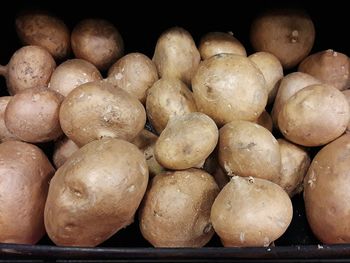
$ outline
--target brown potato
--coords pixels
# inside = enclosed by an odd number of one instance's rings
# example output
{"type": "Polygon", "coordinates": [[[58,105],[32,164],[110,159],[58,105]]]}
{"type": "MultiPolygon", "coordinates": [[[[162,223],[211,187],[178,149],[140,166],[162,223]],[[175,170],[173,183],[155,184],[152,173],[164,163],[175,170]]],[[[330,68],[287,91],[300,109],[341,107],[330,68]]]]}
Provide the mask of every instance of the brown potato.
{"type": "Polygon", "coordinates": [[[232,32],[227,33],[221,32],[210,32],[205,35],[201,38],[198,50],[199,50],[202,60],[205,60],[215,55],[223,53],[229,53],[238,55],[247,56],[246,51],[244,47],[239,40],[234,37],[232,32]]]}
{"type": "Polygon", "coordinates": [[[35,45],[40,46],[44,48],[49,51],[52,56],[56,59],[60,60],[66,58],[70,51],[70,33],[68,28],[62,20],[45,12],[39,11],[33,12],[28,12],[20,14],[16,19],[15,24],[17,33],[19,38],[23,44],[28,45],[35,45]]]}
{"type": "Polygon", "coordinates": [[[68,138],[64,136],[55,142],[54,149],[53,157],[53,162],[56,168],[57,169],[62,166],[71,155],[79,149],[79,148],[73,141],[68,138]]]}
{"type": "Polygon", "coordinates": [[[116,139],[103,139],[89,143],[74,153],[57,171],[51,181],[45,208],[45,227],[50,238],[56,245],[75,246],[96,246],[104,241],[123,228],[133,222],[135,212],[139,205],[146,190],[148,179],[148,172],[145,158],[135,145],[125,141],[116,139]]]}
{"type": "Polygon", "coordinates": [[[190,33],[184,29],[179,27],[173,27],[162,33],[158,40],[155,48],[154,55],[152,59],[156,66],[160,77],[175,78],[179,79],[188,85],[190,85],[192,77],[197,69],[200,59],[200,54],[190,33]]]}
{"type": "Polygon", "coordinates": [[[301,72],[307,73],[320,80],[324,83],[331,85],[340,90],[348,89],[350,86],[350,62],[348,56],[342,53],[334,51],[330,49],[328,50],[319,52],[311,55],[304,59],[300,64],[297,70],[301,72]]]}
{"type": "Polygon", "coordinates": [[[53,90],[59,93],[64,96],[66,96],[75,88],[85,83],[95,81],[103,79],[102,78],[101,74],[95,66],[89,62],[81,59],[72,59],[64,62],[57,67],[53,73],[51,77],[49,85],[49,89],[53,90]]]}
{"type": "Polygon", "coordinates": [[[0,74],[6,78],[7,87],[10,94],[13,95],[22,90],[30,88],[34,88],[43,86],[47,86],[50,79],[51,75],[55,68],[56,64],[53,58],[49,52],[45,49],[41,47],[37,46],[25,46],[16,51],[11,58],[7,66],[0,66],[0,74]]]}
{"type": "Polygon", "coordinates": [[[272,119],[268,112],[265,110],[264,110],[257,120],[256,123],[262,126],[271,132],[273,131],[273,124],[272,119]]]}
{"type": "Polygon", "coordinates": [[[9,131],[5,124],[5,111],[8,103],[11,99],[13,97],[9,96],[3,96],[5,97],[0,97],[0,142],[2,142],[10,140],[18,140],[18,138],[9,131]]]}
{"type": "Polygon", "coordinates": [[[234,176],[231,180],[221,191],[215,200],[212,207],[210,218],[216,233],[220,236],[222,242],[225,247],[244,247],[267,246],[282,235],[286,230],[292,219],[293,210],[291,201],[286,192],[276,184],[259,178],[246,178],[234,176]]]}
{"type": "Polygon", "coordinates": [[[71,35],[71,43],[74,54],[77,57],[88,61],[95,65],[100,70],[106,70],[124,54],[124,43],[120,34],[113,24],[103,19],[86,19],[79,22],[74,28],[71,35]]]}
{"type": "Polygon", "coordinates": [[[144,104],[145,104],[147,94],[147,90],[158,80],[158,73],[155,64],[146,55],[139,53],[130,53],[119,59],[116,63],[111,66],[108,71],[108,76],[107,80],[115,86],[120,88],[126,91],[130,94],[134,96],[138,99],[144,104]]]}
{"type": "Polygon", "coordinates": [[[285,69],[289,69],[295,66],[309,54],[313,46],[315,37],[315,30],[314,25],[310,17],[304,12],[300,10],[286,9],[275,9],[263,13],[254,20],[251,26],[250,38],[253,48],[257,51],[263,51],[271,53],[278,58],[285,69]]]}
{"type": "Polygon", "coordinates": [[[310,165],[310,157],[306,150],[301,147],[287,141],[283,139],[278,139],[281,155],[281,170],[280,177],[278,183],[288,194],[291,197],[303,190],[303,180],[305,176],[310,165]]]}
{"type": "Polygon", "coordinates": [[[283,69],[281,64],[277,57],[270,53],[266,52],[258,52],[247,57],[252,60],[258,67],[263,74],[266,82],[266,88],[268,92],[268,104],[273,103],[277,93],[280,79],[284,78],[283,77],[283,69]]]}
{"type": "Polygon", "coordinates": [[[174,117],[170,119],[166,127],[160,135],[156,143],[154,151],[156,159],[163,167],[171,169],[180,170],[203,165],[205,160],[215,148],[218,140],[218,129],[213,120],[203,113],[195,112],[180,116],[174,117]]]}
{"type": "Polygon", "coordinates": [[[306,87],[294,94],[283,106],[278,117],[278,125],[283,135],[289,140],[295,143],[305,146],[320,146],[326,144],[340,136],[345,131],[350,119],[350,111],[348,103],[344,95],[334,87],[320,84],[306,87]]]}
{"type": "Polygon", "coordinates": [[[173,78],[163,78],[154,83],[154,84],[148,91],[146,103],[146,110],[148,118],[153,127],[159,134],[163,131],[171,117],[178,116],[184,115],[191,112],[196,112],[197,110],[193,96],[193,94],[181,80],[173,78]]]}
{"type": "Polygon", "coordinates": [[[219,146],[219,162],[222,168],[230,175],[236,175],[248,177],[251,176],[269,180],[277,183],[280,174],[281,164],[281,159],[279,146],[277,141],[272,134],[268,130],[257,124],[245,121],[234,121],[227,124],[220,129],[219,146]]]}
{"type": "MultiPolygon", "coordinates": [[[[350,107],[350,90],[346,90],[342,91],[342,92],[346,98],[348,102],[348,103],[350,107]]],[[[350,119],[349,122],[347,126],[347,132],[349,132],[350,130],[350,119]]]]}
{"type": "Polygon", "coordinates": [[[67,136],[79,146],[82,146],[94,140],[107,137],[124,139],[131,142],[143,128],[146,121],[146,115],[145,110],[141,103],[135,98],[122,89],[116,88],[104,81],[96,81],[83,84],[76,88],[66,96],[62,104],[60,110],[60,122],[62,129],[67,136]]]}
{"type": "Polygon", "coordinates": [[[256,65],[247,58],[242,56],[231,54],[219,54],[201,62],[195,75],[192,80],[192,87],[194,97],[198,110],[208,115],[214,120],[219,127],[233,120],[248,120],[253,121],[257,119],[263,111],[267,103],[267,91],[265,81],[263,75],[256,65]]]}
{"type": "Polygon", "coordinates": [[[348,201],[350,198],[350,193],[349,189],[350,181],[349,173],[350,167],[350,157],[349,153],[350,145],[350,135],[345,135],[327,145],[319,151],[313,160],[304,181],[304,199],[307,218],[310,226],[313,232],[320,241],[327,244],[346,243],[350,243],[350,204],[348,201]]]}
{"type": "Polygon", "coordinates": [[[213,178],[209,174],[202,170],[196,169],[183,170],[185,171],[168,172],[160,174],[153,178],[152,182],[144,198],[140,211],[140,227],[143,237],[149,241],[154,247],[202,247],[210,240],[214,233],[209,219],[210,215],[210,210],[215,198],[219,192],[219,189],[213,178]]]}
{"type": "Polygon", "coordinates": [[[62,135],[62,131],[59,120],[59,110],[63,97],[57,93],[44,87],[40,88],[35,88],[23,90],[12,97],[7,106],[5,112],[5,123],[8,130],[18,138],[24,141],[34,143],[51,141],[62,135]]]}
{"type": "Polygon", "coordinates": [[[44,221],[44,208],[48,190],[49,182],[55,171],[44,153],[36,146],[27,143],[16,141],[8,141],[0,144],[0,193],[1,199],[0,216],[1,220],[0,229],[0,243],[36,244],[45,234],[44,221]]]}

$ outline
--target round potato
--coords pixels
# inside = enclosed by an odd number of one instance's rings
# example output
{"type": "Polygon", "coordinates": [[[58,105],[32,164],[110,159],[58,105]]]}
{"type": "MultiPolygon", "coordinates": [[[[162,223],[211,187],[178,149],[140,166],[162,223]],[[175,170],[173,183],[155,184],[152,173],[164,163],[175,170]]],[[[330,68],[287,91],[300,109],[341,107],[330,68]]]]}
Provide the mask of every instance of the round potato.
{"type": "Polygon", "coordinates": [[[148,91],[146,103],[146,110],[148,118],[153,127],[159,134],[163,131],[167,124],[170,118],[177,116],[181,116],[191,112],[196,112],[197,110],[195,103],[192,92],[188,88],[181,80],[173,78],[162,78],[155,83],[148,91]]]}
{"type": "Polygon", "coordinates": [[[243,178],[235,175],[231,180],[221,191],[215,200],[212,207],[210,218],[215,231],[220,237],[222,242],[225,247],[245,247],[268,246],[285,232],[292,219],[293,210],[291,201],[286,192],[278,185],[263,179],[255,178],[243,178]]]}
{"type": "Polygon", "coordinates": [[[319,146],[324,145],[342,135],[348,125],[350,117],[350,111],[348,103],[345,97],[340,91],[333,87],[319,84],[321,85],[312,85],[302,89],[293,95],[283,106],[278,117],[278,125],[283,135],[289,140],[295,143],[305,146],[319,146]]]}
{"type": "Polygon", "coordinates": [[[68,138],[64,136],[55,142],[54,149],[53,158],[53,162],[56,168],[57,169],[62,166],[71,155],[79,149],[79,148],[73,141],[68,138]]]}
{"type": "Polygon", "coordinates": [[[83,84],[73,90],[64,100],[60,109],[60,123],[65,135],[79,146],[83,145],[94,140],[106,137],[123,139],[131,142],[143,128],[146,121],[146,115],[145,110],[141,103],[135,98],[123,90],[115,87],[108,83],[103,81],[96,81],[83,84]]]}
{"type": "Polygon", "coordinates": [[[1,220],[0,227],[0,243],[36,244],[45,234],[44,221],[44,208],[49,186],[49,182],[55,171],[44,153],[36,146],[27,143],[16,141],[8,141],[0,144],[0,194],[1,198],[0,215],[1,220]]]}
{"type": "Polygon", "coordinates": [[[140,227],[143,237],[149,241],[154,247],[202,247],[210,240],[214,233],[209,219],[211,207],[215,198],[219,192],[219,189],[213,178],[207,173],[201,170],[195,169],[183,170],[185,171],[168,172],[160,174],[153,178],[152,182],[146,194],[140,210],[140,227]]]}
{"type": "Polygon", "coordinates": [[[239,55],[229,54],[218,54],[200,63],[197,71],[192,80],[192,87],[194,97],[198,110],[208,115],[215,121],[219,127],[233,120],[246,120],[253,121],[257,119],[263,111],[267,103],[267,99],[268,95],[263,74],[254,63],[247,58],[239,55]]]}
{"type": "Polygon", "coordinates": [[[169,120],[168,124],[159,137],[156,143],[154,152],[156,159],[163,167],[176,170],[186,169],[188,168],[195,167],[206,159],[214,149],[218,140],[218,129],[213,120],[203,113],[195,112],[193,113],[189,113],[183,116],[174,117],[169,120]]]}
{"type": "Polygon", "coordinates": [[[10,101],[12,97],[10,96],[3,96],[5,97],[0,97],[0,142],[2,142],[10,140],[18,140],[18,138],[9,131],[5,124],[5,111],[9,101],[10,101]]]}
{"type": "Polygon", "coordinates": [[[199,50],[202,60],[205,60],[215,55],[223,53],[229,53],[238,55],[247,56],[246,51],[244,47],[239,40],[234,37],[232,32],[227,33],[221,32],[210,32],[205,35],[201,38],[199,46],[199,50]]]}
{"type": "Polygon", "coordinates": [[[50,238],[56,245],[75,246],[96,246],[104,241],[123,228],[133,222],[135,212],[139,205],[146,190],[148,179],[148,172],[145,158],[135,145],[125,141],[116,139],[103,139],[89,143],[74,153],[57,171],[51,181],[45,208],[45,227],[50,238]]]}

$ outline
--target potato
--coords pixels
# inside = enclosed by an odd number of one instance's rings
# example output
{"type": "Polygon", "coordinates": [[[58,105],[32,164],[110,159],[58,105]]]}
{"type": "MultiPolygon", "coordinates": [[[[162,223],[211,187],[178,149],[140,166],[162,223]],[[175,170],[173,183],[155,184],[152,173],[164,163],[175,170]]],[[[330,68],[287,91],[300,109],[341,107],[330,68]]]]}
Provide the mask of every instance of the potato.
{"type": "Polygon", "coordinates": [[[350,135],[345,135],[327,145],[319,151],[313,160],[304,181],[304,196],[305,208],[308,221],[311,228],[316,237],[322,242],[327,244],[346,243],[350,243],[350,204],[348,201],[350,197],[349,187],[350,183],[349,171],[350,167],[350,157],[349,153],[350,145],[350,135]]]}
{"type": "Polygon", "coordinates": [[[51,77],[49,85],[49,89],[53,90],[59,93],[64,96],[66,96],[75,88],[85,83],[95,81],[103,79],[102,78],[101,74],[95,66],[89,62],[81,59],[72,59],[64,62],[57,67],[53,73],[51,77]]]}
{"type": "Polygon", "coordinates": [[[30,88],[34,88],[43,86],[47,86],[50,79],[51,75],[55,68],[56,64],[53,58],[49,52],[45,49],[41,47],[37,46],[25,46],[16,51],[11,58],[7,66],[0,66],[0,74],[6,78],[6,82],[8,90],[10,95],[14,95],[18,92],[22,90],[30,88]]]}
{"type": "Polygon", "coordinates": [[[167,172],[154,177],[148,190],[144,198],[140,211],[140,227],[143,237],[149,241],[154,247],[202,247],[210,240],[214,233],[209,219],[210,215],[210,210],[215,198],[219,192],[219,189],[213,178],[207,173],[201,170],[195,169],[183,170],[185,171],[167,172]]]}
{"type": "Polygon", "coordinates": [[[313,47],[315,36],[315,30],[314,25],[310,17],[304,12],[300,10],[288,9],[273,9],[265,12],[255,18],[251,25],[250,38],[253,48],[257,51],[263,51],[271,53],[279,59],[284,69],[289,69],[295,66],[307,56],[313,47]]]}
{"type": "Polygon", "coordinates": [[[188,85],[190,85],[192,77],[197,69],[200,59],[200,54],[190,33],[184,29],[179,27],[173,27],[162,33],[157,42],[152,60],[156,66],[160,77],[175,78],[179,79],[188,85]]]}
{"type": "Polygon", "coordinates": [[[279,146],[277,141],[272,134],[268,130],[257,124],[245,121],[234,121],[227,124],[220,129],[219,146],[219,162],[222,168],[230,175],[236,175],[248,177],[251,176],[269,180],[277,183],[280,174],[281,164],[281,159],[279,146]]]}
{"type": "Polygon", "coordinates": [[[232,32],[227,33],[221,32],[210,32],[205,35],[201,38],[199,46],[199,50],[202,60],[205,60],[215,55],[223,53],[229,53],[238,55],[247,56],[246,51],[244,47],[239,40],[234,37],[232,32]]]}
{"type": "Polygon", "coordinates": [[[230,178],[226,173],[221,167],[219,164],[218,160],[217,151],[215,150],[205,161],[203,168],[204,170],[213,176],[220,190],[229,182],[230,178]]]}
{"type": "Polygon", "coordinates": [[[166,170],[161,166],[156,160],[154,152],[155,144],[158,138],[158,136],[157,136],[151,132],[145,129],[143,129],[132,142],[135,145],[142,151],[145,157],[147,164],[149,172],[150,177],[153,177],[158,174],[166,170]]]}
{"type": "Polygon", "coordinates": [[[146,110],[148,118],[153,127],[159,134],[163,131],[167,124],[170,118],[187,114],[188,113],[197,111],[196,105],[192,93],[182,81],[178,79],[172,78],[163,78],[154,83],[154,84],[148,91],[146,103],[146,110]]]}
{"type": "Polygon", "coordinates": [[[108,137],[111,138],[117,138],[132,141],[143,128],[146,121],[146,115],[145,110],[141,103],[122,89],[115,88],[110,84],[103,81],[96,81],[83,84],[73,90],[64,100],[60,109],[60,123],[63,131],[66,135],[69,138],[79,146],[82,146],[94,140],[108,137]]]}
{"type": "Polygon", "coordinates": [[[266,110],[264,110],[257,120],[256,123],[262,126],[271,132],[273,131],[273,124],[271,116],[270,116],[266,110]]]}
{"type": "Polygon", "coordinates": [[[73,141],[68,138],[64,136],[55,142],[53,156],[53,162],[56,168],[57,169],[62,166],[71,155],[79,149],[79,148],[73,141]]]}
{"type": "Polygon", "coordinates": [[[155,64],[146,55],[139,53],[130,53],[120,59],[108,69],[108,76],[107,80],[115,86],[120,88],[126,91],[130,94],[134,96],[138,99],[144,104],[146,100],[147,91],[158,79],[158,73],[155,64]]]}
{"type": "Polygon", "coordinates": [[[5,124],[9,131],[21,140],[32,143],[47,142],[55,139],[62,135],[62,131],[59,120],[59,111],[63,97],[59,94],[51,90],[49,90],[45,87],[40,88],[35,88],[23,90],[12,97],[7,106],[5,112],[5,124]]]}
{"type": "Polygon", "coordinates": [[[73,246],[85,246],[94,247],[101,243],[123,228],[133,222],[134,215],[146,190],[148,179],[148,173],[146,161],[142,153],[131,143],[117,139],[103,139],[89,143],[74,153],[57,171],[51,181],[44,213],[45,225],[49,237],[56,245],[73,246]]]}
{"type": "Polygon", "coordinates": [[[222,242],[225,247],[246,247],[267,246],[278,238],[285,232],[291,221],[293,212],[291,200],[283,189],[277,185],[269,181],[257,178],[246,178],[234,176],[228,184],[224,187],[216,198],[212,206],[210,219],[213,225],[215,231],[220,237],[222,242]]]}
{"type": "Polygon", "coordinates": [[[350,88],[350,64],[349,57],[342,53],[334,51],[330,49],[329,50],[318,52],[309,56],[302,61],[298,67],[298,71],[302,72],[307,73],[320,80],[324,83],[331,85],[340,90],[344,90],[350,88]]]}
{"type": "MultiPolygon", "coordinates": [[[[348,102],[348,103],[350,107],[350,90],[346,90],[342,91],[342,92],[345,96],[348,102]]],[[[349,132],[350,130],[350,120],[347,126],[347,132],[349,132]]]]}
{"type": "Polygon", "coordinates": [[[280,79],[284,78],[283,77],[283,69],[281,64],[279,60],[273,54],[266,52],[258,52],[247,57],[252,60],[257,66],[263,74],[266,82],[266,88],[268,92],[268,104],[273,103],[277,93],[280,79]]]}
{"type": "Polygon", "coordinates": [[[305,146],[320,146],[326,144],[340,136],[345,131],[350,119],[350,111],[348,103],[344,95],[334,87],[320,84],[306,87],[294,94],[283,106],[278,117],[278,125],[283,135],[289,140],[295,143],[305,146]]]}
{"type": "Polygon", "coordinates": [[[218,129],[213,120],[204,114],[197,112],[189,113],[183,116],[174,117],[170,119],[166,127],[157,140],[154,151],[156,159],[163,167],[171,169],[180,170],[194,167],[204,161],[214,149],[218,140],[218,129]]]}
{"type": "Polygon", "coordinates": [[[303,190],[303,180],[305,176],[310,165],[310,157],[306,150],[301,147],[287,141],[283,139],[278,139],[281,155],[281,169],[280,178],[278,181],[278,185],[280,185],[288,194],[291,197],[303,190]]]}
{"type": "Polygon", "coordinates": [[[16,19],[15,23],[17,34],[22,43],[26,45],[35,45],[40,46],[44,48],[49,51],[52,56],[56,59],[60,60],[66,58],[70,51],[70,33],[68,28],[62,20],[45,12],[39,11],[34,11],[20,14],[16,19]]]}
{"type": "Polygon", "coordinates": [[[321,84],[321,81],[315,78],[308,74],[299,72],[294,72],[289,74],[282,78],[280,83],[271,114],[274,126],[278,129],[278,115],[286,101],[301,89],[310,85],[321,84]]]}
{"type": "Polygon", "coordinates": [[[7,128],[5,124],[5,111],[8,103],[11,99],[13,97],[9,96],[3,96],[5,97],[0,97],[0,142],[2,142],[10,140],[18,140],[18,138],[10,132],[7,128]]]}
{"type": "Polygon", "coordinates": [[[86,19],[79,22],[74,28],[71,35],[71,43],[73,52],[76,57],[86,60],[92,63],[100,70],[106,70],[124,54],[124,43],[122,37],[114,25],[107,21],[102,19],[86,19]]]}
{"type": "Polygon", "coordinates": [[[267,91],[265,81],[263,75],[256,65],[247,58],[242,56],[231,54],[218,54],[200,63],[197,71],[192,80],[192,87],[194,97],[198,110],[208,115],[215,121],[218,126],[222,126],[227,123],[234,120],[248,120],[252,121],[257,119],[263,111],[267,103],[267,91]]]}
{"type": "Polygon", "coordinates": [[[1,220],[0,229],[0,243],[36,244],[45,234],[44,221],[44,208],[48,190],[49,182],[55,171],[44,153],[37,147],[27,143],[16,141],[8,141],[0,144],[0,194],[1,198],[0,215],[1,220]]]}

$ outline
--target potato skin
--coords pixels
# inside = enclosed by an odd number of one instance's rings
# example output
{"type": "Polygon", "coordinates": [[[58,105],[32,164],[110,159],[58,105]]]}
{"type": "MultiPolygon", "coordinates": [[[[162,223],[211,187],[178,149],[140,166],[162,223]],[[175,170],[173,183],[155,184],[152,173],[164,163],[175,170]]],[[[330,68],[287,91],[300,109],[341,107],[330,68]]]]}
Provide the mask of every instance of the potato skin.
{"type": "Polygon", "coordinates": [[[235,176],[224,187],[216,198],[212,206],[210,218],[216,233],[220,236],[222,242],[225,247],[244,247],[267,246],[282,235],[286,230],[292,219],[293,210],[291,201],[286,192],[276,184],[266,180],[257,178],[246,178],[235,176]]]}
{"type": "Polygon", "coordinates": [[[267,103],[267,92],[263,75],[256,65],[247,58],[242,56],[231,54],[219,54],[201,62],[195,75],[192,80],[192,87],[194,97],[198,110],[206,114],[214,120],[219,127],[233,120],[246,120],[253,121],[257,119],[263,111],[267,103]]]}
{"type": "Polygon", "coordinates": [[[210,240],[214,233],[209,219],[210,215],[210,210],[215,198],[220,191],[212,176],[202,170],[196,169],[189,169],[187,170],[162,173],[154,177],[148,190],[144,198],[139,215],[141,232],[144,238],[148,240],[154,247],[202,247],[210,240]]]}
{"type": "Polygon", "coordinates": [[[142,153],[131,143],[117,139],[103,139],[89,143],[74,153],[57,171],[51,181],[47,201],[45,207],[45,227],[50,238],[56,245],[75,246],[85,246],[94,247],[106,240],[118,231],[133,222],[134,215],[146,190],[148,179],[148,171],[146,161],[142,153]]]}
{"type": "Polygon", "coordinates": [[[133,140],[143,128],[146,120],[146,114],[144,108],[140,102],[125,91],[119,88],[115,88],[109,83],[102,81],[96,81],[83,84],[70,92],[63,102],[60,109],[60,124],[65,134],[79,146],[83,145],[94,140],[106,137],[117,138],[123,139],[129,141],[133,140]]]}
{"type": "Polygon", "coordinates": [[[70,49],[70,33],[68,28],[61,19],[48,14],[48,13],[35,11],[37,12],[30,12],[24,13],[20,15],[16,18],[15,24],[17,33],[22,43],[26,45],[37,45],[42,47],[49,51],[54,58],[59,60],[63,59],[69,55],[70,49]]]}
{"type": "Polygon", "coordinates": [[[44,153],[36,146],[27,143],[16,141],[8,141],[0,144],[0,191],[1,201],[0,216],[1,220],[0,229],[0,243],[36,244],[45,234],[44,221],[44,208],[48,190],[49,182],[55,171],[44,153]]]}
{"type": "Polygon", "coordinates": [[[350,181],[349,171],[350,157],[349,153],[350,145],[350,135],[344,135],[327,145],[319,151],[313,160],[304,181],[304,199],[307,218],[310,226],[313,232],[320,241],[326,244],[350,243],[350,217],[349,212],[350,208],[349,203],[350,193],[349,189],[350,181]]]}
{"type": "MultiPolygon", "coordinates": [[[[348,103],[350,107],[350,90],[345,90],[341,92],[345,95],[345,96],[348,102],[348,103]]],[[[349,122],[347,126],[347,132],[349,132],[350,130],[350,119],[349,122]]]]}
{"type": "Polygon", "coordinates": [[[257,120],[256,122],[257,124],[262,126],[268,130],[272,133],[273,129],[273,122],[271,117],[269,113],[265,110],[264,110],[257,120]]]}
{"type": "Polygon", "coordinates": [[[63,136],[55,142],[53,157],[52,155],[53,162],[56,168],[57,169],[64,164],[69,157],[76,151],[80,148],[71,140],[65,136],[63,136]]]}
{"type": "Polygon", "coordinates": [[[9,131],[5,124],[5,112],[8,102],[11,100],[12,96],[2,96],[4,97],[0,97],[0,142],[2,142],[10,140],[18,140],[18,138],[9,131]]]}

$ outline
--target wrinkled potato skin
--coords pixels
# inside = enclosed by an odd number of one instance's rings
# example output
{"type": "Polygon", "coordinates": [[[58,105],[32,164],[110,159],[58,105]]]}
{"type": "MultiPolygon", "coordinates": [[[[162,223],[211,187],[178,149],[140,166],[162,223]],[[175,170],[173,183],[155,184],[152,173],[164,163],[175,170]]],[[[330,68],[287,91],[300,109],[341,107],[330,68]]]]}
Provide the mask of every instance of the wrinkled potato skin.
{"type": "Polygon", "coordinates": [[[73,246],[83,246],[94,247],[106,240],[118,231],[133,222],[134,215],[146,190],[148,179],[147,165],[143,154],[132,144],[122,140],[114,139],[103,139],[91,142],[77,151],[59,168],[51,181],[47,201],[45,207],[45,227],[50,238],[56,245],[73,246]]]}
{"type": "Polygon", "coordinates": [[[189,170],[169,172],[160,174],[153,178],[152,182],[144,198],[139,215],[141,232],[144,238],[148,240],[154,247],[202,247],[210,240],[214,233],[209,219],[210,215],[210,210],[215,198],[220,191],[212,176],[202,170],[196,169],[187,169],[189,170]]]}
{"type": "Polygon", "coordinates": [[[44,220],[44,209],[50,180],[55,171],[44,153],[37,147],[27,143],[16,141],[8,141],[0,144],[0,189],[1,203],[0,216],[1,220],[0,229],[0,243],[6,243],[29,244],[35,244],[45,235],[44,220]]]}
{"type": "Polygon", "coordinates": [[[8,102],[11,100],[12,96],[3,96],[5,97],[0,97],[0,142],[2,142],[10,140],[18,140],[18,138],[10,132],[7,128],[5,124],[5,112],[8,102]]]}
{"type": "Polygon", "coordinates": [[[56,168],[57,169],[62,166],[71,155],[79,149],[79,148],[73,141],[68,138],[64,136],[65,137],[61,138],[55,142],[54,149],[53,158],[53,162],[56,168]]]}

